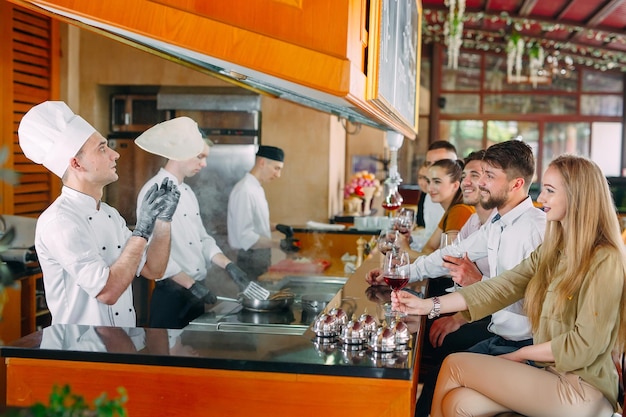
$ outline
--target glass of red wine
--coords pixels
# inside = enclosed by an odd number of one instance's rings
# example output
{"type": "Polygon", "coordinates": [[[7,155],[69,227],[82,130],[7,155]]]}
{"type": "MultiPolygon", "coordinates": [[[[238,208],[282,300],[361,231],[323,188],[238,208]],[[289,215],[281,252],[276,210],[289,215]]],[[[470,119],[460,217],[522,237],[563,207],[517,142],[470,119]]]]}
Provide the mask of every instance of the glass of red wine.
{"type": "MultiPolygon", "coordinates": [[[[389,285],[394,292],[402,289],[409,283],[409,266],[410,264],[409,255],[406,251],[396,250],[386,252],[383,264],[383,278],[386,284],[389,285]]],[[[391,311],[392,316],[399,317],[405,316],[406,314],[399,311],[391,311]]]]}

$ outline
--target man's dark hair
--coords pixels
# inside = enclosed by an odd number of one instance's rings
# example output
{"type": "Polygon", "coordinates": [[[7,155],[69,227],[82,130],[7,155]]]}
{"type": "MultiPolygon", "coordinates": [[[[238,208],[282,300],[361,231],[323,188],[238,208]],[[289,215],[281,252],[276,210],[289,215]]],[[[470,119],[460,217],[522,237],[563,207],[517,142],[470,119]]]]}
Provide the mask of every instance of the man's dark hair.
{"type": "Polygon", "coordinates": [[[479,161],[483,160],[485,154],[485,150],[484,149],[480,149],[480,150],[475,151],[468,154],[464,159],[464,163],[466,166],[469,162],[474,161],[479,161]]]}
{"type": "Polygon", "coordinates": [[[456,147],[451,143],[447,141],[441,140],[433,142],[429,145],[428,150],[429,151],[437,149],[445,149],[452,152],[457,153],[456,147]]]}
{"type": "Polygon", "coordinates": [[[493,167],[501,169],[505,171],[509,179],[521,177],[525,180],[526,187],[530,187],[535,171],[535,159],[531,147],[523,141],[515,140],[511,140],[499,143],[490,146],[486,151],[483,160],[493,167]]]}

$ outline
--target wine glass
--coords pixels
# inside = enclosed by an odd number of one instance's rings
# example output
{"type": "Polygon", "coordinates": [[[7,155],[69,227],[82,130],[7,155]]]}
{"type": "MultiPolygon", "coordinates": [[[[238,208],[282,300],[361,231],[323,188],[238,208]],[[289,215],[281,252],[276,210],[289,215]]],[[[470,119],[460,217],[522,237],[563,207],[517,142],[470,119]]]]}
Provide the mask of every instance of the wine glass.
{"type": "MultiPolygon", "coordinates": [[[[410,262],[408,252],[399,250],[397,251],[388,251],[385,255],[383,266],[383,278],[385,282],[393,291],[397,291],[405,287],[409,281],[409,268],[410,262]]],[[[391,314],[401,318],[407,314],[397,311],[391,310],[391,314]]]]}
{"type": "Polygon", "coordinates": [[[413,226],[414,222],[415,214],[414,210],[406,208],[402,208],[398,213],[398,214],[394,220],[394,224],[396,229],[402,234],[412,233],[413,226]]]}
{"type": "Polygon", "coordinates": [[[381,230],[377,243],[379,250],[385,256],[389,251],[396,252],[399,248],[399,232],[394,229],[389,228],[381,230]]]}
{"type": "MultiPolygon", "coordinates": [[[[458,230],[450,230],[441,234],[440,243],[440,249],[454,244],[458,242],[460,238],[458,230]]],[[[446,292],[455,292],[461,286],[454,281],[453,287],[446,288],[446,292]]],[[[450,255],[458,258],[462,258],[462,255],[455,253],[450,255]]]]}

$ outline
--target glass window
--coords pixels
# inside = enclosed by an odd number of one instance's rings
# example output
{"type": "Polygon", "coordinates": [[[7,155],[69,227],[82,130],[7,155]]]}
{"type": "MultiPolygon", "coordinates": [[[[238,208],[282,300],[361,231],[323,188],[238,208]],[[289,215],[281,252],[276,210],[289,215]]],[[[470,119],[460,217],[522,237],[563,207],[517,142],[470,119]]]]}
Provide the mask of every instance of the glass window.
{"type": "Polygon", "coordinates": [[[457,155],[461,158],[466,156],[471,152],[478,150],[483,149],[483,130],[484,132],[483,122],[478,120],[441,120],[439,126],[439,136],[442,140],[446,140],[453,144],[457,149],[457,155]]]}
{"type": "Polygon", "coordinates": [[[611,116],[621,116],[623,109],[623,100],[621,95],[601,95],[581,94],[581,114],[586,115],[611,116]]]}
{"type": "Polygon", "coordinates": [[[539,132],[538,123],[534,122],[510,121],[487,121],[487,141],[486,148],[494,144],[515,139],[523,141],[531,147],[536,158],[539,153],[539,132]]]}
{"type": "Polygon", "coordinates": [[[604,92],[621,94],[624,88],[623,81],[623,74],[619,72],[604,72],[588,70],[584,70],[582,77],[582,92],[604,92]]]}
{"type": "Polygon", "coordinates": [[[590,158],[598,164],[605,176],[621,176],[622,136],[622,123],[608,122],[594,122],[591,126],[591,149],[590,158]]]}
{"type": "Polygon", "coordinates": [[[444,54],[442,82],[442,90],[470,91],[477,91],[480,89],[481,65],[481,55],[479,54],[461,51],[459,57],[457,70],[448,68],[447,63],[447,54],[444,54]]]}
{"type": "Polygon", "coordinates": [[[545,169],[550,161],[562,154],[568,153],[583,156],[589,156],[590,131],[590,127],[589,123],[581,123],[567,122],[565,123],[546,123],[544,129],[543,150],[542,167],[545,169]]]}
{"type": "Polygon", "coordinates": [[[441,113],[448,114],[480,114],[480,95],[476,94],[444,94],[439,100],[439,105],[441,109],[441,113]]]}
{"type": "Polygon", "coordinates": [[[509,114],[513,113],[530,114],[546,113],[554,115],[559,114],[577,114],[577,97],[573,95],[548,95],[544,94],[540,95],[524,94],[484,94],[483,112],[487,114],[509,114]]]}
{"type": "Polygon", "coordinates": [[[489,91],[524,91],[528,92],[537,91],[556,91],[573,92],[577,91],[578,85],[578,74],[576,71],[570,72],[565,76],[556,76],[548,80],[548,83],[539,83],[535,85],[527,81],[528,71],[528,62],[524,61],[522,75],[526,77],[524,82],[521,83],[507,82],[507,60],[506,55],[502,55],[485,54],[485,76],[483,86],[484,90],[489,91]]]}

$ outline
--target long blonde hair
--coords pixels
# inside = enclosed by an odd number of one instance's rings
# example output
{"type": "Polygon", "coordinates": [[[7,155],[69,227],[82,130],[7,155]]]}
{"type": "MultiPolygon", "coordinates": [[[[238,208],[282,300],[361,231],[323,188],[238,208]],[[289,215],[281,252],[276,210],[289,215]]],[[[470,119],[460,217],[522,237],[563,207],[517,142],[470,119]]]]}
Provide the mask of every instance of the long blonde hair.
{"type": "Polygon", "coordinates": [[[555,290],[557,299],[556,306],[557,311],[562,311],[568,297],[579,292],[588,271],[596,250],[601,247],[614,249],[620,256],[625,283],[619,308],[621,320],[618,341],[621,347],[626,339],[626,257],[620,231],[619,221],[607,181],[598,166],[594,162],[582,157],[570,155],[556,157],[549,165],[557,170],[563,178],[567,199],[567,214],[564,220],[565,226],[558,221],[548,221],[536,275],[530,282],[526,290],[525,309],[535,332],[538,327],[542,307],[548,287],[554,278],[555,271],[559,264],[558,260],[562,258],[566,259],[564,277],[555,290]]]}

